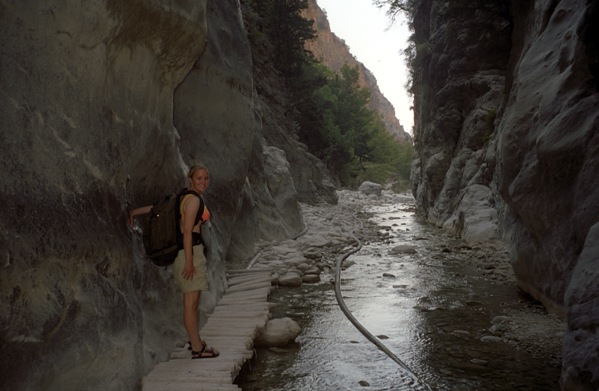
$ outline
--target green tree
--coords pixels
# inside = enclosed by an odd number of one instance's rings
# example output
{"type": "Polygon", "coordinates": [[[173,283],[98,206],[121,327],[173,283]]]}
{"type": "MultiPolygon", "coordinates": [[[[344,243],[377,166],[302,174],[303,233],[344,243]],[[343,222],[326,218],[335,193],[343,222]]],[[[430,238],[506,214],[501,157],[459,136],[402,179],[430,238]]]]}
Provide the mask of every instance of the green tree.
{"type": "Polygon", "coordinates": [[[305,42],[316,37],[316,33],[312,26],[314,21],[303,18],[302,13],[308,6],[308,0],[242,0],[243,5],[249,8],[259,16],[256,22],[259,26],[250,26],[247,30],[257,30],[267,35],[272,49],[271,58],[275,66],[285,78],[290,79],[296,77],[305,63],[310,59],[310,54],[305,48],[305,42]]]}
{"type": "Polygon", "coordinates": [[[315,60],[313,56],[305,50],[305,42],[315,36],[311,21],[304,19],[301,12],[307,7],[307,0],[241,0],[249,34],[255,56],[254,66],[266,77],[270,75],[273,65],[284,79],[289,105],[283,108],[289,119],[299,124],[298,139],[308,146],[309,151],[321,159],[328,168],[332,176],[345,186],[353,186],[362,180],[367,179],[382,183],[402,175],[409,176],[410,151],[396,142],[386,131],[378,115],[368,108],[370,91],[359,87],[359,70],[345,65],[337,75],[315,60]]]}
{"type": "Polygon", "coordinates": [[[301,14],[308,6],[308,0],[269,0],[270,6],[268,17],[268,32],[274,47],[274,61],[275,65],[286,78],[298,76],[309,55],[305,48],[305,42],[316,37],[316,33],[312,27],[314,21],[305,19],[301,14]]]}

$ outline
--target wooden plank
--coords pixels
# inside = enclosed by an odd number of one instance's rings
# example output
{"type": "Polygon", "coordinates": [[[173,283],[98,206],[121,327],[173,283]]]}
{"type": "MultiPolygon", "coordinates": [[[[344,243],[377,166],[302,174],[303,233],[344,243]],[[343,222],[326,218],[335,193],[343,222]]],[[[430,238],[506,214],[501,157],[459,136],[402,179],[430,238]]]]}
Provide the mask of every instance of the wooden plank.
{"type": "Polygon", "coordinates": [[[270,307],[271,308],[277,304],[271,303],[258,302],[250,303],[242,303],[236,304],[223,305],[221,300],[218,307],[210,314],[208,314],[208,321],[213,314],[218,314],[220,310],[225,313],[231,312],[231,311],[243,313],[243,312],[252,311],[256,312],[261,311],[270,311],[270,307]]]}
{"type": "Polygon", "coordinates": [[[261,289],[268,288],[271,292],[274,288],[270,282],[266,283],[258,281],[259,282],[247,282],[235,285],[229,288],[228,291],[230,293],[240,292],[253,290],[256,289],[261,289]]]}
{"type": "Polygon", "coordinates": [[[228,290],[241,285],[260,283],[272,285],[272,276],[268,275],[251,275],[253,276],[238,277],[227,282],[228,286],[228,290]]]}
{"type": "Polygon", "coordinates": [[[246,269],[234,269],[226,271],[227,277],[236,275],[253,274],[265,273],[267,272],[272,273],[273,269],[272,268],[264,267],[256,267],[258,268],[246,269]]]}
{"type": "Polygon", "coordinates": [[[156,383],[152,384],[143,384],[143,391],[238,391],[242,389],[233,384],[217,384],[195,383],[187,384],[183,383],[156,383]]]}
{"type": "Polygon", "coordinates": [[[269,285],[270,286],[256,288],[256,289],[236,291],[228,293],[221,300],[229,299],[234,298],[240,298],[245,299],[250,302],[252,298],[267,296],[271,293],[273,287],[269,285]]]}
{"type": "Polygon", "coordinates": [[[264,327],[271,317],[270,308],[277,304],[267,302],[269,293],[275,288],[270,284],[272,269],[263,270],[246,270],[229,273],[228,289],[200,331],[200,335],[212,346],[220,352],[220,356],[216,358],[193,360],[187,346],[177,348],[172,353],[169,361],[158,364],[142,381],[142,391],[239,391],[239,387],[232,384],[245,362],[254,356],[253,344],[260,328],[264,327]]]}
{"type": "Polygon", "coordinates": [[[231,289],[240,285],[246,284],[261,283],[271,285],[273,285],[272,280],[272,276],[265,276],[256,275],[252,276],[237,277],[234,279],[227,281],[227,290],[231,289]]]}
{"type": "Polygon", "coordinates": [[[272,284],[275,275],[272,273],[265,273],[261,274],[248,274],[244,275],[240,274],[227,277],[227,286],[228,288],[238,284],[243,283],[254,281],[258,281],[269,282],[272,284]]]}
{"type": "Polygon", "coordinates": [[[271,291],[267,290],[263,292],[254,292],[250,294],[244,296],[243,293],[245,292],[236,293],[226,297],[222,298],[219,304],[234,303],[238,304],[249,303],[257,302],[261,300],[266,300],[270,292],[271,291]]]}

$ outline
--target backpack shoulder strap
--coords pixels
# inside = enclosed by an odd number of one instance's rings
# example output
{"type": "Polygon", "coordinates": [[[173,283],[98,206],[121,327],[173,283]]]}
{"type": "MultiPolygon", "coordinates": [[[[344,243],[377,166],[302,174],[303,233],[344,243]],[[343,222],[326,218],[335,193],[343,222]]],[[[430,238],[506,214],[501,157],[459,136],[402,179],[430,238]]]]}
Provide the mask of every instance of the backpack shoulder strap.
{"type": "Polygon", "coordinates": [[[193,190],[186,190],[180,195],[181,199],[187,195],[193,195],[199,198],[200,204],[196,216],[194,224],[195,225],[199,224],[197,223],[204,220],[202,220],[202,216],[205,206],[205,204],[200,194],[193,190]]]}

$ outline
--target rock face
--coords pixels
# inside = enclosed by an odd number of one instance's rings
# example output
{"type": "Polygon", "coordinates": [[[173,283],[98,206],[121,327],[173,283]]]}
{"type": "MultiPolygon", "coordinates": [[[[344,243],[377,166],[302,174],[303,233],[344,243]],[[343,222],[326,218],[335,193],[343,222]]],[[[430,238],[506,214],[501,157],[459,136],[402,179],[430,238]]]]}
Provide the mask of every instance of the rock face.
{"type": "Polygon", "coordinates": [[[188,165],[201,160],[211,168],[211,185],[204,197],[213,217],[205,230],[211,287],[202,294],[202,313],[209,312],[224,290],[225,261],[233,264],[252,257],[255,242],[295,236],[303,229],[296,173],[301,173],[302,189],[314,190],[336,202],[326,175],[298,143],[280,136],[280,143],[290,145],[289,150],[267,143],[252,73],[252,59],[237,0],[159,2],[144,0],[125,2],[110,0],[78,4],[55,1],[27,3],[0,0],[0,142],[2,146],[0,249],[5,264],[0,279],[0,312],[2,357],[0,371],[3,389],[95,389],[118,390],[139,388],[140,379],[158,362],[166,360],[169,352],[186,338],[181,319],[181,300],[169,270],[156,267],[143,257],[141,239],[126,229],[127,207],[150,204],[187,185],[185,176],[188,165]]]}
{"type": "Polygon", "coordinates": [[[566,390],[593,389],[599,388],[599,342],[595,336],[599,325],[599,286],[594,272],[599,264],[593,227],[599,222],[599,110],[599,78],[597,32],[599,8],[596,2],[580,1],[545,2],[537,1],[522,2],[494,1],[484,2],[446,2],[427,0],[420,3],[415,16],[418,72],[415,79],[415,144],[419,156],[413,167],[413,191],[423,213],[433,222],[455,232],[472,241],[501,238],[510,243],[513,267],[520,287],[545,304],[548,309],[564,316],[570,326],[565,338],[562,384],[566,390]]]}
{"type": "Polygon", "coordinates": [[[380,91],[375,77],[367,68],[352,55],[348,47],[343,40],[338,37],[332,32],[326,15],[315,0],[309,0],[307,9],[304,15],[306,19],[310,19],[314,21],[313,27],[317,33],[317,38],[306,43],[307,48],[311,51],[318,60],[333,70],[339,72],[343,66],[347,64],[352,67],[358,67],[359,75],[359,83],[362,88],[368,89],[371,93],[369,104],[370,109],[380,114],[387,130],[391,134],[400,142],[411,143],[412,138],[404,129],[395,115],[395,110],[392,105],[380,91]]]}

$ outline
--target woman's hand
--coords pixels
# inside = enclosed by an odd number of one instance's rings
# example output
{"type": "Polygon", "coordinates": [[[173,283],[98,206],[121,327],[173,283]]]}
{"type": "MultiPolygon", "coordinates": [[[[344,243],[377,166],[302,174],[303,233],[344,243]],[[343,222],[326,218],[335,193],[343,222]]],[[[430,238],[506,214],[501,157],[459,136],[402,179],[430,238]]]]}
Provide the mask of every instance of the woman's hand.
{"type": "Polygon", "coordinates": [[[183,278],[189,280],[193,279],[194,276],[196,272],[194,265],[190,262],[186,262],[182,272],[181,274],[183,278]]]}
{"type": "Polygon", "coordinates": [[[146,214],[150,213],[153,207],[153,205],[149,205],[145,206],[129,210],[129,213],[128,224],[130,228],[133,228],[135,223],[135,217],[142,214],[146,214]]]}

